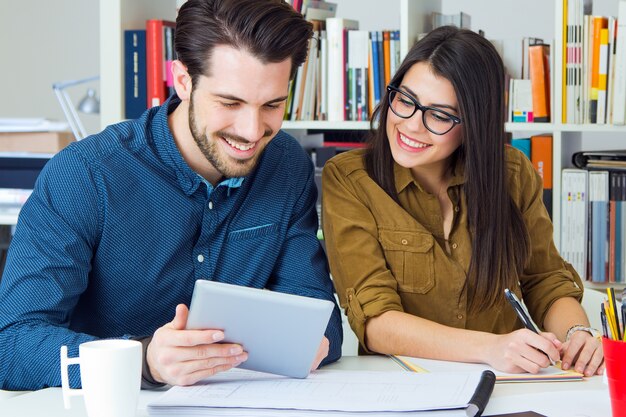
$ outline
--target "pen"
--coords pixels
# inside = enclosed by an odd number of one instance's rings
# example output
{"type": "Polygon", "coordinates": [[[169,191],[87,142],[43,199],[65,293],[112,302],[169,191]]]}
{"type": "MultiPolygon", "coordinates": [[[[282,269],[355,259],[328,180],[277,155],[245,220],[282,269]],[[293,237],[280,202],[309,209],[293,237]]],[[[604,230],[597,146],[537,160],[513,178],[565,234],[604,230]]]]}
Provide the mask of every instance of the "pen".
{"type": "Polygon", "coordinates": [[[622,299],[621,311],[622,321],[623,337],[623,341],[626,341],[626,305],[623,303],[626,302],[626,301],[623,297],[622,299]]]}
{"type": "MultiPolygon", "coordinates": [[[[539,331],[534,324],[525,310],[517,296],[507,288],[504,291],[507,299],[513,307],[517,314],[520,319],[526,328],[532,331],[537,334],[539,334],[539,331]]],[[[550,356],[546,354],[547,355],[551,365],[554,367],[555,363],[550,356]]]]}

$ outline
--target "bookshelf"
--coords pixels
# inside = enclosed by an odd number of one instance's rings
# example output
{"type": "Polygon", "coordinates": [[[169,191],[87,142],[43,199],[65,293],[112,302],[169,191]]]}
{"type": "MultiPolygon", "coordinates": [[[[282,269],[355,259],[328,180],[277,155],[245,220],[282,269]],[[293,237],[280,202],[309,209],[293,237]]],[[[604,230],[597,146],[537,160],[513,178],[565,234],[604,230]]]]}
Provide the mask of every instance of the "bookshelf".
{"type": "Polygon", "coordinates": [[[175,20],[178,0],[107,0],[99,2],[100,12],[100,80],[101,102],[100,114],[101,128],[120,121],[124,120],[124,74],[123,69],[124,65],[123,34],[124,30],[145,28],[145,20],[152,18],[159,18],[175,20]]]}
{"type": "MultiPolygon", "coordinates": [[[[400,56],[404,56],[419,34],[427,30],[430,13],[436,11],[448,14],[463,11],[472,16],[472,30],[483,29],[489,39],[502,40],[504,62],[512,76],[518,78],[521,65],[521,39],[525,36],[538,36],[551,43],[551,83],[552,87],[551,102],[553,123],[506,123],[506,130],[512,133],[514,138],[546,133],[553,135],[553,205],[554,240],[558,249],[561,242],[561,170],[571,166],[571,153],[580,150],[626,148],[626,126],[597,125],[585,124],[578,125],[561,123],[562,105],[562,77],[563,59],[561,53],[563,42],[563,0],[554,0],[550,3],[540,0],[530,0],[520,3],[502,2],[498,0],[485,0],[470,2],[462,0],[388,0],[383,8],[378,0],[330,0],[338,3],[337,16],[358,20],[361,28],[367,30],[400,29],[400,56]]],[[[176,9],[183,0],[108,0],[100,2],[101,127],[123,120],[123,30],[142,28],[147,18],[175,19],[176,9]]],[[[288,121],[284,123],[283,129],[290,131],[323,130],[343,130],[364,131],[369,129],[369,122],[288,121]]],[[[617,15],[617,0],[593,0],[593,14],[617,15]]]]}

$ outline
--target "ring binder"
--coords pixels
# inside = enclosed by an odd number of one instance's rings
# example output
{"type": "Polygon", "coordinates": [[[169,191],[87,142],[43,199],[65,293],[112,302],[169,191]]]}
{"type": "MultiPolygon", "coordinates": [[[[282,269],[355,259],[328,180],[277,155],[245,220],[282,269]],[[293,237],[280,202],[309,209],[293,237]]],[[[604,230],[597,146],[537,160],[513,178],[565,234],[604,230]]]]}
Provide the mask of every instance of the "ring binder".
{"type": "Polygon", "coordinates": [[[466,411],[468,417],[477,417],[481,416],[489,401],[489,399],[493,391],[496,379],[495,374],[491,371],[486,370],[482,374],[479,383],[473,395],[468,404],[466,411]]]}

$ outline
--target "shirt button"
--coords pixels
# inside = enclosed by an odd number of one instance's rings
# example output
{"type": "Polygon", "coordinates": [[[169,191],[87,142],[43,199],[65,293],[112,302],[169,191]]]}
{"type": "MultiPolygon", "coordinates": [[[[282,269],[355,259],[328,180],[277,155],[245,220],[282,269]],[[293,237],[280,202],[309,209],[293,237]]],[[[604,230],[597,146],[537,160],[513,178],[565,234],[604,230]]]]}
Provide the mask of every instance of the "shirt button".
{"type": "Polygon", "coordinates": [[[457,249],[458,245],[457,243],[453,243],[452,246],[453,249],[457,249]]]}
{"type": "Polygon", "coordinates": [[[200,253],[197,257],[198,262],[202,263],[204,260],[204,256],[201,254],[200,253]]]}
{"type": "Polygon", "coordinates": [[[208,206],[209,210],[212,210],[213,208],[213,202],[211,201],[209,201],[208,206]]]}
{"type": "Polygon", "coordinates": [[[408,240],[406,239],[402,239],[401,241],[402,245],[408,245],[408,240]]]}
{"type": "Polygon", "coordinates": [[[462,319],[463,319],[463,315],[462,314],[458,314],[457,317],[459,320],[462,319]]]}
{"type": "Polygon", "coordinates": [[[455,206],[454,209],[455,212],[459,212],[460,210],[459,206],[455,206]]]}

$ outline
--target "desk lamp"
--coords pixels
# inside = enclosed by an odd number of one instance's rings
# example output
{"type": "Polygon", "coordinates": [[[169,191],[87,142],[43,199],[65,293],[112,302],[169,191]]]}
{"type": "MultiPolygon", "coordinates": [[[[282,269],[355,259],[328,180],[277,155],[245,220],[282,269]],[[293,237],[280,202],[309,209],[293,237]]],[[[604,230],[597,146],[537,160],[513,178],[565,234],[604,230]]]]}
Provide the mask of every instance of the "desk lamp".
{"type": "MultiPolygon", "coordinates": [[[[71,100],[65,89],[71,87],[93,81],[98,80],[100,76],[94,76],[82,79],[57,82],[53,84],[53,89],[58,100],[62,108],[64,114],[77,141],[83,139],[86,135],[85,129],[71,100]]],[[[95,92],[93,89],[88,89],[87,94],[80,102],[78,106],[78,110],[87,114],[98,114],[100,109],[100,104],[95,92]]]]}

